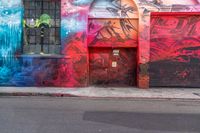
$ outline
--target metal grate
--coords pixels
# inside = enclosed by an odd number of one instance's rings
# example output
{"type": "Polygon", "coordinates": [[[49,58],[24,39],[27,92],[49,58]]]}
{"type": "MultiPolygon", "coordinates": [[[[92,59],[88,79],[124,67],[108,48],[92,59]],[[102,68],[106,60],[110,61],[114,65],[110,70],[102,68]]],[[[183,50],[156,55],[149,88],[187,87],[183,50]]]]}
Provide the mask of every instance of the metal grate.
{"type": "MultiPolygon", "coordinates": [[[[47,54],[60,54],[60,43],[61,45],[60,38],[60,29],[61,9],[61,4],[60,0],[23,0],[24,6],[24,42],[23,53],[28,54],[32,53],[33,54],[38,54],[42,53],[47,54]],[[44,23],[40,20],[45,20],[40,16],[44,16],[49,19],[45,19],[50,23],[44,23]]],[[[43,22],[48,22],[46,21],[45,21],[43,22]]]]}

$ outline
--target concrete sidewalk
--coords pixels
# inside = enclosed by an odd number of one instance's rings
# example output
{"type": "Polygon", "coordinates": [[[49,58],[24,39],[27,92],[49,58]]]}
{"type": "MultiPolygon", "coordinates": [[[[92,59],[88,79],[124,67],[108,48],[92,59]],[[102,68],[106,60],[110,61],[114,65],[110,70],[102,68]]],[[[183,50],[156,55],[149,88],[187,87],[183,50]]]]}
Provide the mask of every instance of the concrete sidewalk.
{"type": "Polygon", "coordinates": [[[46,87],[0,87],[0,96],[50,96],[65,97],[69,96],[76,97],[83,97],[104,98],[140,98],[149,99],[147,98],[154,99],[183,99],[200,100],[200,88],[171,88],[157,88],[145,89],[141,89],[130,87],[95,87],[75,88],[66,88],[46,87]]]}

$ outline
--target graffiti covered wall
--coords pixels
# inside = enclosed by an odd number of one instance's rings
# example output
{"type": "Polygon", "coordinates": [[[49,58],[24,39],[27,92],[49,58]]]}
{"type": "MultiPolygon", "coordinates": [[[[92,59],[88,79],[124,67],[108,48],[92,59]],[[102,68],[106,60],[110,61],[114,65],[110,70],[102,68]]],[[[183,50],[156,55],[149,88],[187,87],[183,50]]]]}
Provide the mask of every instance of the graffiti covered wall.
{"type": "Polygon", "coordinates": [[[138,43],[138,11],[137,7],[133,1],[131,0],[94,0],[90,8],[89,18],[88,31],[88,46],[91,47],[137,47],[138,43]]]}
{"type": "Polygon", "coordinates": [[[50,55],[24,55],[20,52],[22,44],[22,33],[23,29],[22,25],[23,13],[23,3],[19,0],[11,1],[0,0],[1,9],[1,22],[0,26],[1,34],[0,33],[1,49],[0,53],[1,58],[0,81],[0,85],[13,86],[66,86],[87,86],[88,78],[88,64],[87,45],[86,41],[88,8],[91,1],[89,0],[71,1],[73,0],[62,0],[61,26],[62,54],[49,56],[50,55]]]}
{"type": "MultiPolygon", "coordinates": [[[[134,43],[133,41],[129,43],[129,39],[126,38],[123,42],[123,37],[119,36],[119,32],[123,34],[125,30],[123,30],[124,26],[121,27],[122,31],[117,30],[118,25],[117,22],[113,22],[108,20],[105,23],[101,18],[117,18],[131,16],[134,18],[139,18],[139,25],[138,27],[139,39],[136,43],[138,42],[138,86],[142,88],[148,88],[151,81],[150,73],[151,61],[150,57],[152,52],[152,50],[150,54],[150,49],[153,49],[154,46],[150,47],[151,38],[150,33],[152,24],[150,22],[152,12],[197,12],[200,10],[199,1],[197,0],[184,0],[180,1],[166,0],[136,0],[132,1],[126,0],[122,1],[120,0],[100,1],[96,0],[91,6],[90,18],[89,22],[89,26],[88,43],[90,47],[113,47],[118,46],[125,47],[129,47],[134,43]],[[123,8],[116,8],[117,3],[123,5],[123,3],[126,3],[123,8]],[[92,18],[99,18],[99,19],[92,20],[92,18]],[[128,5],[134,5],[130,8],[128,6],[128,5]],[[112,39],[116,36],[117,40],[112,39]],[[131,2],[135,2],[135,4],[130,4],[131,2]],[[110,43],[109,39],[110,40],[115,43],[110,43]],[[127,12],[123,12],[125,8],[127,12]],[[139,13],[137,14],[137,8],[139,13]],[[129,14],[125,14],[129,11],[129,14]],[[130,13],[129,10],[132,9],[130,13]]],[[[130,34],[132,38],[134,34],[130,29],[129,36],[130,34]]],[[[129,27],[128,23],[124,25],[129,27]]],[[[138,37],[134,37],[133,40],[134,40],[138,37]]]]}
{"type": "Polygon", "coordinates": [[[167,79],[163,78],[163,81],[157,82],[154,81],[162,77],[156,77],[156,73],[160,74],[164,73],[169,75],[171,73],[170,69],[165,71],[154,69],[156,62],[162,61],[170,63],[174,63],[176,57],[177,69],[173,76],[180,79],[180,85],[184,79],[183,85],[190,85],[193,83],[187,82],[194,78],[199,79],[195,73],[197,73],[197,68],[188,68],[195,70],[189,73],[190,76],[186,76],[190,70],[186,69],[188,64],[198,66],[199,59],[198,38],[196,31],[198,26],[194,27],[198,22],[198,17],[194,17],[190,16],[185,19],[171,16],[169,19],[163,18],[156,18],[151,21],[151,12],[200,12],[200,0],[183,0],[179,1],[169,0],[87,0],[61,0],[61,36],[62,54],[50,56],[46,55],[25,55],[21,54],[23,25],[22,24],[23,14],[23,3],[19,0],[0,0],[0,72],[0,85],[13,86],[87,86],[89,79],[89,62],[88,47],[135,48],[137,49],[138,59],[138,87],[146,88],[157,83],[159,85],[164,84],[167,79]],[[175,29],[184,29],[184,34],[179,34],[179,36],[186,36],[194,38],[193,39],[185,40],[184,39],[176,40],[179,38],[174,39],[175,34],[171,33],[172,26],[168,26],[171,21],[174,21],[175,29]],[[169,36],[165,43],[164,43],[155,36],[161,36],[163,33],[169,36]],[[162,50],[172,46],[176,48],[167,50],[168,54],[161,52],[162,50]],[[162,27],[169,30],[162,31],[162,27]],[[155,22],[159,20],[159,24],[155,22]],[[161,31],[156,33],[155,31],[161,31]]]}
{"type": "MultiPolygon", "coordinates": [[[[139,39],[139,58],[138,62],[139,70],[139,74],[138,83],[139,87],[144,88],[148,88],[151,81],[151,76],[150,78],[149,74],[151,70],[151,62],[152,62],[150,58],[151,54],[154,54],[152,50],[150,54],[150,49],[153,49],[155,45],[150,45],[151,39],[150,33],[151,29],[149,28],[153,27],[153,23],[150,23],[151,15],[152,12],[169,12],[167,13],[174,12],[199,12],[200,10],[200,1],[196,0],[185,0],[181,1],[163,0],[138,0],[137,3],[139,7],[139,13],[140,11],[139,20],[139,30],[140,34],[139,39]]],[[[156,45],[155,50],[157,47],[156,45]]]]}
{"type": "Polygon", "coordinates": [[[88,43],[89,47],[137,47],[138,43],[138,35],[137,37],[138,29],[138,20],[120,19],[93,19],[95,20],[90,19],[89,21],[88,32],[89,32],[88,37],[88,43]]]}
{"type": "Polygon", "coordinates": [[[152,16],[151,20],[151,43],[150,56],[151,54],[150,61],[151,59],[150,66],[150,86],[182,86],[195,87],[199,87],[200,75],[199,64],[200,66],[200,35],[199,31],[200,27],[200,14],[194,13],[182,13],[168,14],[159,14],[152,16]]]}
{"type": "Polygon", "coordinates": [[[14,0],[9,0],[9,2],[4,0],[0,0],[0,83],[1,85],[5,85],[9,84],[14,72],[18,71],[20,69],[20,65],[18,60],[17,60],[15,56],[16,52],[20,49],[21,45],[21,41],[22,37],[21,38],[22,30],[22,25],[21,21],[23,16],[23,10],[21,0],[17,0],[13,1],[14,0]]]}
{"type": "Polygon", "coordinates": [[[62,54],[67,57],[69,58],[70,68],[68,67],[64,69],[68,69],[71,73],[70,79],[73,81],[75,86],[87,86],[88,84],[89,75],[88,68],[88,56],[87,39],[87,35],[88,15],[89,7],[92,1],[93,0],[63,0],[61,1],[62,5],[61,31],[62,37],[62,54]]]}
{"type": "Polygon", "coordinates": [[[88,27],[88,32],[87,41],[89,49],[89,69],[90,85],[95,85],[118,86],[136,86],[137,58],[138,36],[138,11],[137,7],[134,2],[135,1],[129,0],[94,0],[90,8],[88,27]]]}

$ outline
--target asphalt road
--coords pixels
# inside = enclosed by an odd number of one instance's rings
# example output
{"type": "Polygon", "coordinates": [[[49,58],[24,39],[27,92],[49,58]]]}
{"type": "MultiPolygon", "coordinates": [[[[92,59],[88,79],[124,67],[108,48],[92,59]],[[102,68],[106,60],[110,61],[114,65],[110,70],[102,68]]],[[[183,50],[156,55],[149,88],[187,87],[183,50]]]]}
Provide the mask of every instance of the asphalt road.
{"type": "Polygon", "coordinates": [[[66,98],[44,97],[0,97],[0,133],[200,133],[200,101],[191,101],[169,100],[141,100],[119,99],[97,99],[75,98],[66,98]]]}

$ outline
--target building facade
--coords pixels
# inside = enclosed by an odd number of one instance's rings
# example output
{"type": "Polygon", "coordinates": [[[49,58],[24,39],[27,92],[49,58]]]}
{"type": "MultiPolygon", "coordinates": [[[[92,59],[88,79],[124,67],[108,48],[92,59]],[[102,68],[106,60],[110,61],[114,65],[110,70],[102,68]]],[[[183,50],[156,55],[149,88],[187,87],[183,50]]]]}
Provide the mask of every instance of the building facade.
{"type": "Polygon", "coordinates": [[[0,0],[0,86],[46,86],[69,87],[83,87],[93,85],[124,86],[136,86],[142,88],[160,86],[175,87],[173,86],[186,87],[200,87],[200,8],[200,0],[182,0],[178,1],[170,0],[0,0]]]}

